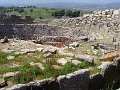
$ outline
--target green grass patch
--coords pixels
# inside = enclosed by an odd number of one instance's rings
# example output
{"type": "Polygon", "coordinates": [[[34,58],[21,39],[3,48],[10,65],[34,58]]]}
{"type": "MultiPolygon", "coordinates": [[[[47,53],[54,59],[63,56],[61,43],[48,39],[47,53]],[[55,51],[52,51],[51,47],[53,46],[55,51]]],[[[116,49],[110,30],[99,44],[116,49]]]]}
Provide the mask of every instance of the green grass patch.
{"type": "MultiPolygon", "coordinates": [[[[48,78],[52,77],[55,78],[59,76],[60,75],[65,75],[73,72],[78,70],[88,68],[92,66],[91,64],[85,61],[82,61],[79,65],[75,65],[71,63],[68,63],[63,66],[62,66],[55,61],[61,58],[65,58],[67,57],[63,55],[53,54],[48,57],[49,58],[44,58],[42,53],[34,52],[36,53],[21,55],[15,56],[15,59],[14,60],[10,60],[8,64],[17,63],[21,65],[20,67],[11,68],[9,67],[4,63],[0,66],[0,74],[4,74],[8,72],[13,72],[20,71],[21,73],[17,75],[10,79],[14,84],[25,83],[27,83],[36,79],[40,79],[39,80],[48,78]],[[42,71],[39,67],[35,66],[32,66],[28,63],[32,62],[39,63],[39,62],[43,64],[44,69],[42,71]],[[51,65],[58,65],[62,67],[61,69],[56,69],[51,65]]],[[[3,57],[4,61],[8,54],[4,53],[4,55],[2,52],[1,57],[2,59],[3,57]]],[[[75,59],[75,57],[72,58],[75,59]]]]}
{"type": "Polygon", "coordinates": [[[11,61],[7,60],[7,56],[11,56],[9,55],[16,56],[12,53],[8,53],[2,52],[0,50],[0,65],[10,62],[11,61]]]}
{"type": "Polygon", "coordinates": [[[35,79],[36,79],[36,78],[40,73],[41,75],[41,71],[42,72],[40,68],[36,66],[31,66],[28,64],[24,65],[23,67],[19,68],[19,70],[21,73],[17,75],[12,78],[11,79],[14,84],[16,84],[23,83],[21,84],[27,83],[35,79]]]}

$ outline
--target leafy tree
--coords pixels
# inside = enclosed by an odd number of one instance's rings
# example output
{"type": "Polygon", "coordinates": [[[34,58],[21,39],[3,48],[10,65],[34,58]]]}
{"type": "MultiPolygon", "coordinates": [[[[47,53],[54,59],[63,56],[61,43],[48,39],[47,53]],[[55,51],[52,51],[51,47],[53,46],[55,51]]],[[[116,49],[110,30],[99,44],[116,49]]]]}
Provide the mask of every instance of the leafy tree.
{"type": "Polygon", "coordinates": [[[70,17],[72,17],[72,10],[68,10],[65,12],[65,16],[70,17]]]}
{"type": "Polygon", "coordinates": [[[52,14],[52,16],[59,17],[61,17],[65,15],[65,10],[64,9],[62,10],[55,10],[52,14]]]}
{"type": "Polygon", "coordinates": [[[20,9],[22,10],[19,10],[19,14],[20,13],[24,12],[24,9],[20,9]]]}
{"type": "Polygon", "coordinates": [[[30,12],[33,12],[33,9],[30,9],[30,12]]]}
{"type": "Polygon", "coordinates": [[[72,17],[79,17],[80,15],[80,11],[78,11],[76,10],[72,12],[72,17]]]}

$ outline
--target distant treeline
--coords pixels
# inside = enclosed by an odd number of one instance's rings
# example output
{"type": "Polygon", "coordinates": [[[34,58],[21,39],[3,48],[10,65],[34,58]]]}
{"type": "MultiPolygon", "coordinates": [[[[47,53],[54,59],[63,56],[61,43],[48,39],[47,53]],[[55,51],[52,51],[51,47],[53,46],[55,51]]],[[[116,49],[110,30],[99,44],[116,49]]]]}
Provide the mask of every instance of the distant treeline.
{"type": "Polygon", "coordinates": [[[59,18],[64,16],[69,17],[78,17],[83,15],[83,12],[82,12],[78,10],[73,10],[75,11],[71,10],[66,10],[62,9],[64,10],[55,10],[52,14],[52,16],[56,17],[60,17],[59,18]]]}
{"type": "Polygon", "coordinates": [[[58,9],[45,8],[41,8],[33,6],[28,6],[24,7],[0,7],[0,13],[6,13],[11,14],[20,15],[24,17],[25,16],[30,16],[35,19],[39,19],[52,18],[57,18],[68,17],[73,18],[71,17],[76,17],[83,16],[83,14],[90,13],[92,13],[92,11],[80,10],[72,10],[58,9]]]}

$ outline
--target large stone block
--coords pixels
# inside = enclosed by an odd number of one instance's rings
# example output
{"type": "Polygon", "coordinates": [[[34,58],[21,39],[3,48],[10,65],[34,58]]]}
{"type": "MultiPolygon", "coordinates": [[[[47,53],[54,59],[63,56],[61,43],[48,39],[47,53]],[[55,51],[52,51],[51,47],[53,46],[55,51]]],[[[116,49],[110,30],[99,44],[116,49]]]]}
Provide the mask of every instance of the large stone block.
{"type": "Polygon", "coordinates": [[[89,90],[99,90],[103,88],[104,84],[105,84],[104,79],[102,75],[98,73],[98,74],[93,75],[90,77],[89,84],[89,90]]]}
{"type": "Polygon", "coordinates": [[[75,55],[75,57],[81,60],[84,60],[90,63],[94,64],[94,58],[93,57],[89,55],[85,55],[84,53],[84,55],[80,54],[76,54],[78,55],[75,55]]]}
{"type": "Polygon", "coordinates": [[[106,85],[112,83],[116,78],[117,74],[117,70],[116,66],[112,64],[109,64],[105,66],[104,69],[100,70],[102,71],[102,74],[104,78],[106,85]]]}
{"type": "Polygon", "coordinates": [[[35,81],[28,84],[27,85],[27,89],[25,90],[58,90],[58,82],[57,84],[56,80],[50,78],[48,79],[47,79],[39,81],[35,81]]]}
{"type": "Polygon", "coordinates": [[[26,85],[24,84],[17,84],[19,85],[15,85],[12,87],[5,90],[26,90],[26,85]]]}
{"type": "Polygon", "coordinates": [[[88,90],[89,78],[89,73],[90,73],[88,69],[84,69],[82,70],[76,71],[73,73],[71,73],[65,76],[66,75],[58,77],[57,80],[59,84],[59,90],[88,90]]]}

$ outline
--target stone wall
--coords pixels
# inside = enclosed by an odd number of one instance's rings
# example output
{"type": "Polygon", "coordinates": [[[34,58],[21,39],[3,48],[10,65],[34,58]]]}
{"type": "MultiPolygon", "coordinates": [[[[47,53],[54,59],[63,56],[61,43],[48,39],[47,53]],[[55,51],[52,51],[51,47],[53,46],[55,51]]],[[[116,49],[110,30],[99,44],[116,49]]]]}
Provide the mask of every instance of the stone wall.
{"type": "Polygon", "coordinates": [[[113,62],[109,63],[106,62],[106,64],[102,65],[101,70],[101,72],[93,75],[90,75],[90,73],[89,69],[84,69],[76,71],[72,73],[65,75],[57,77],[59,78],[53,79],[51,78],[39,81],[38,80],[36,81],[31,82],[27,84],[19,84],[12,87],[8,89],[7,88],[3,88],[0,90],[107,90],[105,89],[109,87],[109,85],[111,85],[115,84],[113,85],[117,87],[115,89],[115,90],[120,87],[120,79],[119,74],[120,76],[120,57],[116,58],[115,58],[113,62]],[[119,87],[118,87],[115,85],[118,85],[119,87]]]}
{"type": "Polygon", "coordinates": [[[4,38],[4,36],[6,36],[10,38],[12,38],[12,35],[14,35],[13,26],[14,25],[0,25],[0,39],[4,38]]]}
{"type": "Polygon", "coordinates": [[[23,17],[19,15],[20,16],[7,14],[0,13],[0,24],[24,24],[28,23],[29,24],[33,23],[33,20],[31,16],[25,16],[23,19],[23,17]]]}
{"type": "Polygon", "coordinates": [[[46,36],[63,36],[67,37],[65,36],[71,37],[75,39],[76,37],[76,39],[81,36],[85,36],[86,35],[85,32],[81,31],[77,29],[71,28],[65,28],[57,26],[42,25],[34,24],[16,24],[14,25],[10,24],[6,24],[8,25],[1,24],[0,27],[0,39],[3,38],[5,37],[3,36],[8,36],[8,38],[12,38],[13,34],[14,36],[15,37],[20,39],[29,40],[36,40],[41,38],[39,37],[46,36]]]}
{"type": "Polygon", "coordinates": [[[85,30],[89,33],[90,37],[93,37],[93,32],[94,34],[95,32],[94,37],[99,38],[96,35],[100,34],[99,35],[100,40],[102,37],[103,36],[107,38],[115,37],[119,40],[120,40],[119,36],[120,32],[120,8],[119,10],[115,10],[111,9],[112,10],[96,11],[92,14],[86,14],[82,17],[72,18],[62,19],[64,18],[60,19],[55,19],[48,23],[55,25],[63,26],[65,27],[69,27],[80,28],[81,30],[85,30]]]}

